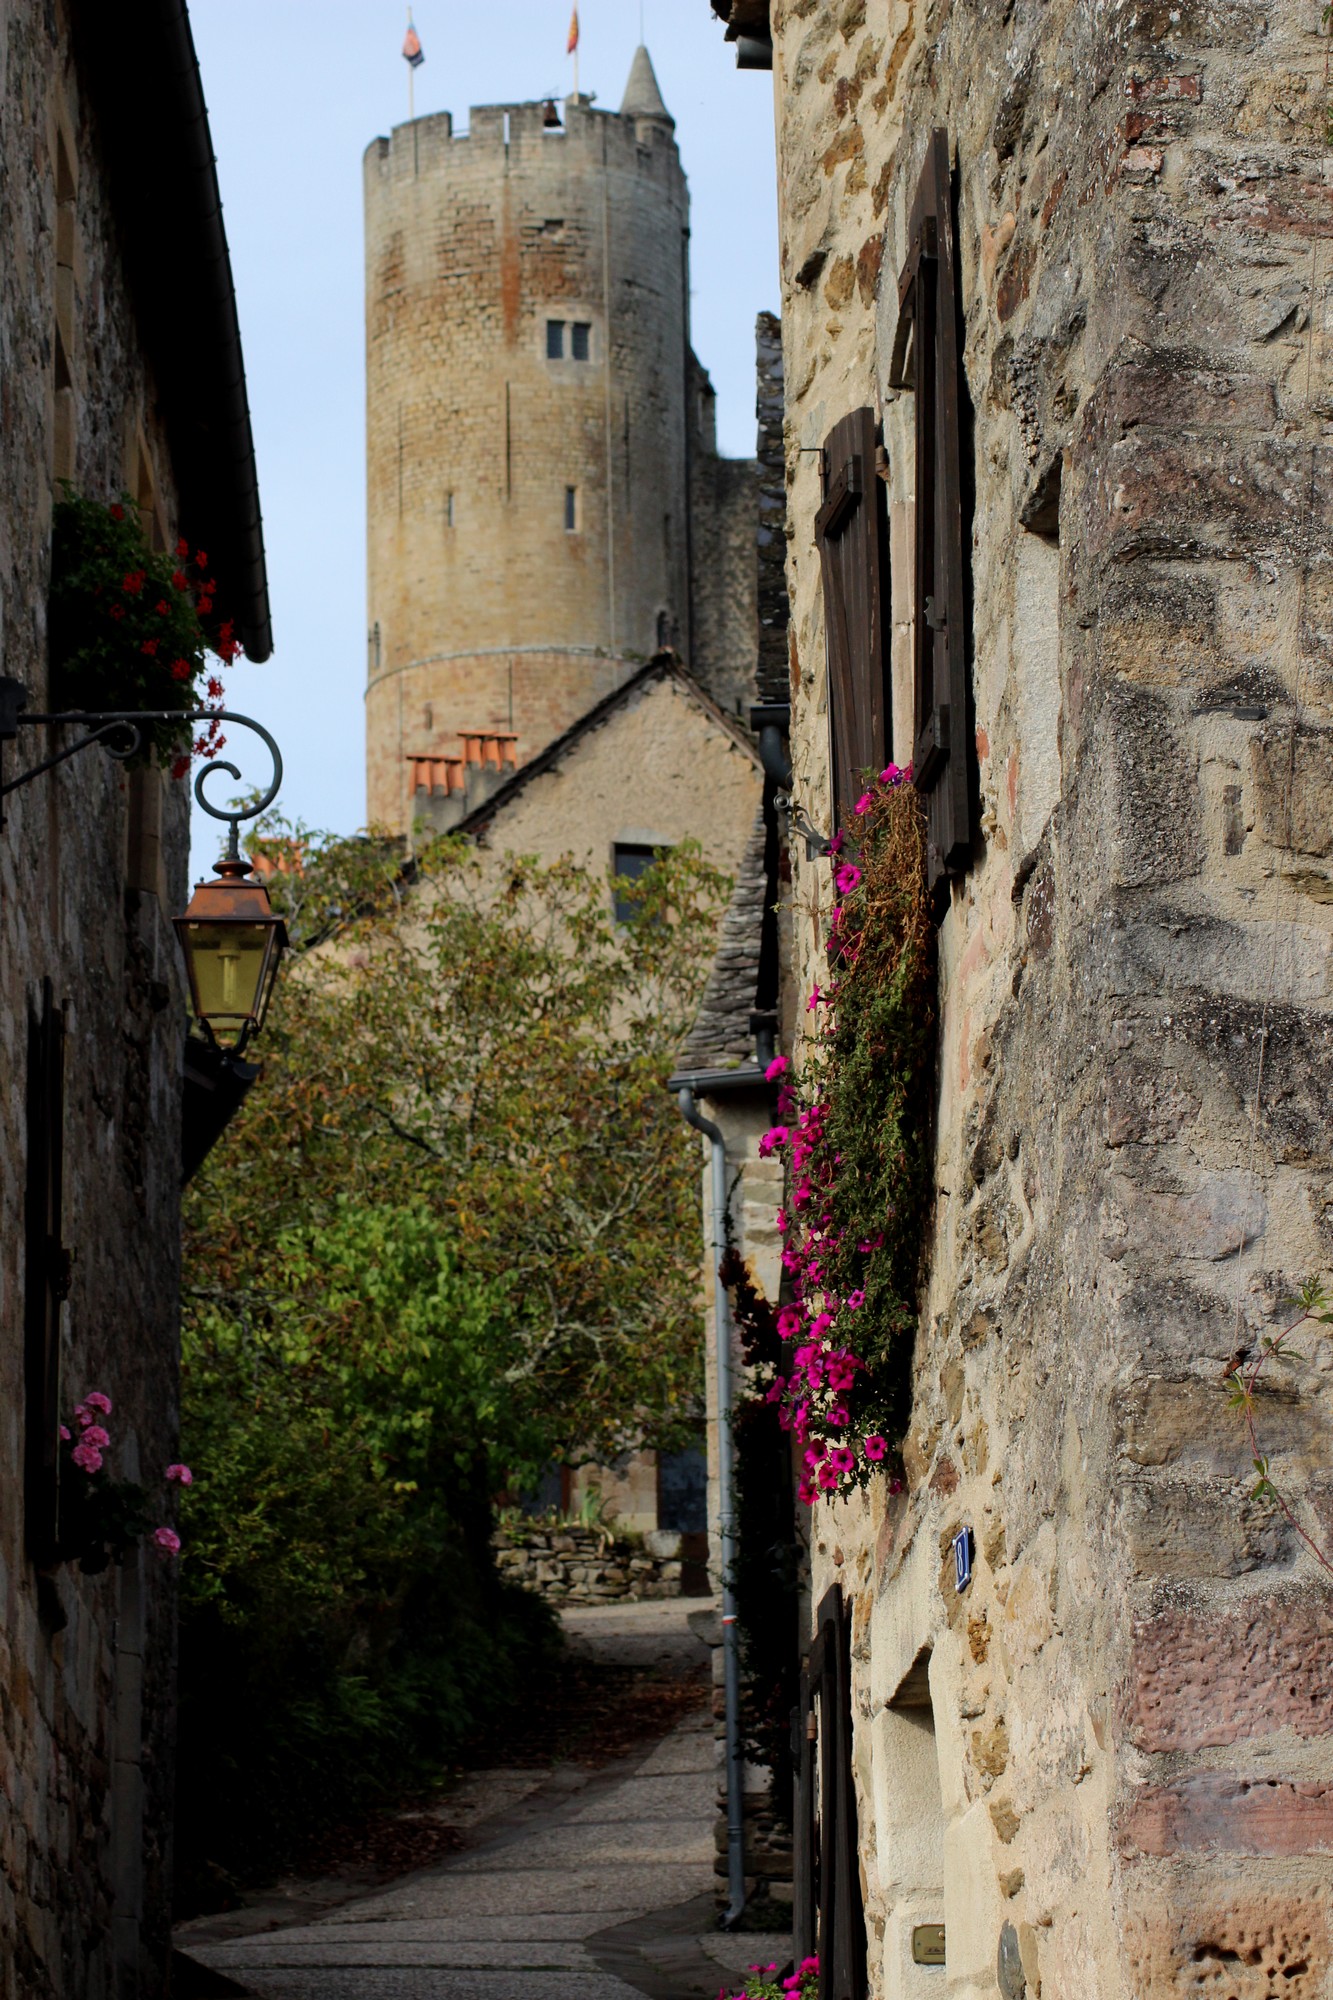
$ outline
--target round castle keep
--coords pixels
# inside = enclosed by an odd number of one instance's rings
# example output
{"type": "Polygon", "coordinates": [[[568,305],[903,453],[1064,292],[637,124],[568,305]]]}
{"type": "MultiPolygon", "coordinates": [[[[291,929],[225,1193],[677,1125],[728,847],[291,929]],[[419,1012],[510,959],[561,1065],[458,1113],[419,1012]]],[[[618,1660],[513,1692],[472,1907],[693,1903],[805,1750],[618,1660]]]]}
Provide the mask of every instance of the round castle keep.
{"type": "Polygon", "coordinates": [[[455,136],[449,113],[419,119],[372,143],[365,155],[367,323],[369,651],[367,705],[369,819],[401,832],[411,827],[415,758],[430,757],[452,785],[456,759],[520,763],[549,743],[663,643],[688,651],[691,392],[700,387],[688,335],[688,193],[672,131],[646,51],[639,49],[620,113],[594,110],[584,97],[553,110],[538,103],[473,108],[468,135],[455,136]]]}

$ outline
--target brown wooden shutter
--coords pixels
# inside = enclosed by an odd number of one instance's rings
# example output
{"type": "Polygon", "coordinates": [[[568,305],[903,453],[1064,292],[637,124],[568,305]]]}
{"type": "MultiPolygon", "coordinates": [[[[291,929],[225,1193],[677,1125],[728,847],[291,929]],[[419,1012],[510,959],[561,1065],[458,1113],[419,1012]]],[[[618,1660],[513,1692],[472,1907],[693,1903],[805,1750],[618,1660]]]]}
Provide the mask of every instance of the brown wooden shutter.
{"type": "Polygon", "coordinates": [[[822,451],[823,503],[815,519],[815,536],[822,567],[827,647],[835,825],[846,820],[861,789],[861,774],[886,763],[891,713],[887,615],[888,565],[886,520],[876,473],[876,424],[873,410],[865,406],[844,416],[829,433],[822,451]]]}
{"type": "Polygon", "coordinates": [[[890,386],[915,391],[914,712],[914,778],[927,800],[929,881],[933,890],[968,866],[974,837],[973,724],[968,654],[968,598],[964,540],[964,484],[960,418],[964,395],[959,344],[959,294],[952,207],[951,152],[946,132],[932,132],[909,223],[909,252],[899,282],[899,316],[890,369],[890,386]]]}
{"type": "Polygon", "coordinates": [[[27,1115],[27,1175],[25,1229],[25,1507],[28,1547],[38,1565],[56,1560],[59,1536],[59,1437],[61,1393],[61,1314],[69,1286],[69,1255],[63,1243],[64,1088],[66,1025],[64,1008],[56,1005],[52,981],[43,982],[40,1010],[30,1013],[27,1115]]]}
{"type": "Polygon", "coordinates": [[[851,1756],[852,1707],[848,1613],[837,1585],[827,1591],[819,1607],[816,1635],[802,1679],[801,1703],[794,1724],[798,1774],[794,1850],[794,1942],[797,1961],[817,1949],[820,1961],[819,2000],[864,2000],[867,1989],[865,1923],[861,1896],[857,1820],[851,1756]],[[818,1772],[815,1767],[816,1733],[818,1744],[818,1772]],[[811,1728],[817,1704],[818,1726],[811,1728]]]}

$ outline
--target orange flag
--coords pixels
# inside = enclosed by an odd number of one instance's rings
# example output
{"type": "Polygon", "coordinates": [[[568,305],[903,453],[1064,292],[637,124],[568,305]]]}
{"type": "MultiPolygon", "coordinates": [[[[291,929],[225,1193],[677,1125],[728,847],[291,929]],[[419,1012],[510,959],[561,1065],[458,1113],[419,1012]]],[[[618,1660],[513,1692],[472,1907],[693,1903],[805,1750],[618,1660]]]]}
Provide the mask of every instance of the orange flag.
{"type": "Polygon", "coordinates": [[[579,23],[577,5],[575,5],[572,14],[567,44],[567,53],[572,54],[576,52],[579,44],[579,23]]]}

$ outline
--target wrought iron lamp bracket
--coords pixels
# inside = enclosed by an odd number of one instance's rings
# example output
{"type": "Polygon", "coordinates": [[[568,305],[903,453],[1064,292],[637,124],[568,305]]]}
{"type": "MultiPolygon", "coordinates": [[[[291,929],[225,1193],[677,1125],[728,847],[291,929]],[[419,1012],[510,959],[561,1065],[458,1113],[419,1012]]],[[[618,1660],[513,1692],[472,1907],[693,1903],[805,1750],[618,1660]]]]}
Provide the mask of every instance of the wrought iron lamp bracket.
{"type": "Polygon", "coordinates": [[[790,828],[804,837],[807,860],[811,861],[827,856],[831,850],[831,839],[820,832],[810,820],[803,807],[791,793],[778,793],[774,799],[778,809],[786,814],[790,828]]]}
{"type": "MultiPolygon", "coordinates": [[[[239,781],[242,773],[231,761],[215,759],[203,765],[195,776],[193,789],[196,802],[207,815],[229,825],[227,859],[239,858],[238,824],[261,815],[275,799],[282,784],[283,766],[280,750],[271,733],[256,720],[234,711],[208,709],[98,712],[72,711],[52,714],[27,712],[28,692],[21,682],[0,676],[0,800],[87,748],[100,743],[110,756],[121,762],[135,755],[142,746],[144,725],[162,722],[218,721],[247,728],[263,741],[273,760],[273,777],[258,799],[244,808],[221,809],[206,796],[205,783],[218,771],[239,781]],[[4,745],[17,739],[19,728],[32,726],[82,728],[84,734],[11,780],[3,781],[4,745]]],[[[3,809],[0,803],[0,828],[3,824],[3,809]]]]}

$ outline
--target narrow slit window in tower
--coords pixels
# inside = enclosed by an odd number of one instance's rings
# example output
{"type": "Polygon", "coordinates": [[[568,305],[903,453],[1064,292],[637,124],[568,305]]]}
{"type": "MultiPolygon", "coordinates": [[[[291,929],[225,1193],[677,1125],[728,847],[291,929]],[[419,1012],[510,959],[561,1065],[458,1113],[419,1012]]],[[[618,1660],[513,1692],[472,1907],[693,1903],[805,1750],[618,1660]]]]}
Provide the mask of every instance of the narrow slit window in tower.
{"type": "Polygon", "coordinates": [[[565,489],[564,504],[564,524],[567,532],[577,532],[579,525],[579,497],[577,487],[568,485],[565,489]]]}
{"type": "Polygon", "coordinates": [[[587,362],[590,358],[591,323],[573,322],[571,332],[571,352],[573,361],[587,362]]]}
{"type": "Polygon", "coordinates": [[[452,491],[446,493],[444,503],[444,526],[448,529],[452,529],[455,524],[455,497],[452,491]]]}
{"type": "Polygon", "coordinates": [[[562,359],[564,355],[564,321],[547,319],[546,328],[546,351],[548,359],[562,359]]]}

